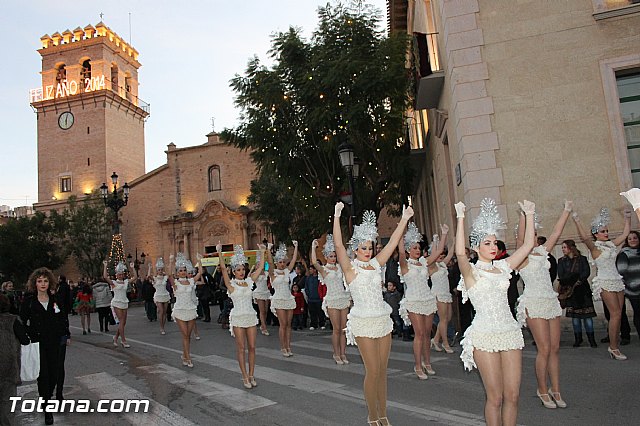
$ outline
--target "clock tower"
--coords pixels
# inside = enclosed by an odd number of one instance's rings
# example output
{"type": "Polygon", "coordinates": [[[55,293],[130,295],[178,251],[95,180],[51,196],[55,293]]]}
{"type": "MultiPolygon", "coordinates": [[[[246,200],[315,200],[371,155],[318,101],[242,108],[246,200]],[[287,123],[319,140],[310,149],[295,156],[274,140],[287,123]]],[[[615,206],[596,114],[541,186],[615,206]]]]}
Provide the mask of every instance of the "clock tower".
{"type": "Polygon", "coordinates": [[[38,51],[42,58],[42,86],[30,91],[30,102],[37,114],[38,172],[38,201],[36,208],[52,208],[72,195],[80,197],[97,189],[105,182],[110,182],[110,176],[115,170],[122,184],[145,174],[144,123],[150,112],[149,105],[138,97],[138,70],[141,65],[138,61],[138,52],[102,22],[96,25],[41,37],[42,48],[38,51]]]}

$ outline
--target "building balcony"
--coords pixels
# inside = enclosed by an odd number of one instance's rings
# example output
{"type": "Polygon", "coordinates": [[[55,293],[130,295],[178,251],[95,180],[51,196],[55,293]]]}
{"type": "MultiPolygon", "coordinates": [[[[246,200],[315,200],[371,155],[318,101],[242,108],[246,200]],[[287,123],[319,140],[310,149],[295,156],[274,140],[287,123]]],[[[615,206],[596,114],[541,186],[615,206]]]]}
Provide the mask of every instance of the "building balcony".
{"type": "Polygon", "coordinates": [[[640,0],[592,0],[594,13],[593,14],[595,20],[601,20],[616,17],[634,14],[640,14],[640,0]]]}

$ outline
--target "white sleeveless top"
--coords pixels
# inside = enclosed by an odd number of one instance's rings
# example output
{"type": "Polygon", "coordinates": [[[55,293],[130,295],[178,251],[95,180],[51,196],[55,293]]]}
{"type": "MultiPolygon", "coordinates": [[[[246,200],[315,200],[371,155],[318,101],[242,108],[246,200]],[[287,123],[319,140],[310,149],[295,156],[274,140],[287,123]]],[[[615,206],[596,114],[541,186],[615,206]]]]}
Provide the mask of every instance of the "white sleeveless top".
{"type": "Polygon", "coordinates": [[[366,269],[360,266],[357,260],[351,263],[357,275],[352,282],[348,284],[353,302],[353,306],[349,314],[350,318],[369,318],[383,316],[390,316],[392,309],[384,300],[382,292],[380,277],[380,265],[374,257],[368,264],[374,269],[366,269]]]}
{"type": "Polygon", "coordinates": [[[233,308],[231,312],[234,316],[245,315],[251,315],[255,316],[256,312],[252,304],[252,288],[254,281],[248,277],[243,280],[232,279],[230,283],[234,290],[229,296],[233,302],[233,308]],[[245,282],[248,286],[242,286],[237,283],[245,282]]]}
{"type": "Polygon", "coordinates": [[[155,289],[155,293],[154,295],[158,297],[169,297],[170,295],[166,287],[167,281],[168,281],[168,277],[167,275],[163,275],[161,276],[154,276],[154,280],[153,285],[155,289]]]}
{"type": "Polygon", "coordinates": [[[289,269],[280,270],[276,269],[274,272],[274,278],[272,282],[272,286],[275,291],[271,298],[273,300],[295,300],[294,296],[291,294],[291,290],[289,282],[289,276],[290,272],[289,269]]]}

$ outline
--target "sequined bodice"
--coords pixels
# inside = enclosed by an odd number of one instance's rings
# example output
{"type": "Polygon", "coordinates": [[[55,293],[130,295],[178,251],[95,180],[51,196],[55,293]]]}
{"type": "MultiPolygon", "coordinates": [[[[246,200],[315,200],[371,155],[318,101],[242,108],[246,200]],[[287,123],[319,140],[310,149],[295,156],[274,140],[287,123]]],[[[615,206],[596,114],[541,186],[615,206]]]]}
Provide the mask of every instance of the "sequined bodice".
{"type": "Polygon", "coordinates": [[[613,280],[618,280],[622,279],[621,275],[618,272],[616,266],[616,258],[619,251],[612,241],[596,241],[594,244],[601,253],[594,262],[597,267],[597,272],[596,276],[598,279],[613,280]]]}
{"type": "Polygon", "coordinates": [[[272,286],[275,291],[272,297],[274,299],[282,299],[280,300],[295,299],[291,293],[289,281],[289,275],[290,271],[288,269],[280,270],[275,269],[274,273],[274,277],[272,281],[272,286]]]}
{"type": "Polygon", "coordinates": [[[431,291],[428,285],[428,268],[421,263],[416,264],[413,260],[409,259],[407,262],[408,272],[402,276],[406,285],[405,298],[409,301],[423,301],[428,300],[434,297],[431,293],[431,291]]]}
{"type": "Polygon", "coordinates": [[[256,281],[256,286],[255,291],[260,293],[267,292],[269,291],[268,286],[267,280],[267,276],[264,274],[260,274],[262,275],[259,275],[256,281]]]}
{"type": "Polygon", "coordinates": [[[524,282],[524,295],[530,297],[557,297],[557,293],[553,289],[549,273],[550,263],[548,259],[548,252],[544,246],[536,246],[528,257],[528,264],[523,268],[519,272],[524,282]]]}
{"type": "Polygon", "coordinates": [[[348,291],[345,290],[342,271],[339,265],[335,265],[337,269],[336,270],[332,269],[327,266],[326,265],[324,269],[325,273],[325,277],[322,278],[323,283],[327,286],[327,293],[324,299],[330,299],[346,298],[350,297],[348,291]]]}
{"type": "Polygon", "coordinates": [[[439,294],[444,293],[449,293],[449,288],[448,269],[443,262],[437,262],[436,264],[437,270],[431,275],[432,287],[432,291],[439,294]]]}
{"type": "Polygon", "coordinates": [[[114,294],[112,300],[115,300],[117,302],[127,302],[128,304],[127,292],[129,280],[125,278],[125,280],[121,282],[117,280],[112,281],[114,285],[112,288],[114,294]]]}
{"type": "Polygon", "coordinates": [[[471,301],[476,311],[472,324],[483,332],[492,332],[519,329],[520,327],[512,315],[508,304],[507,293],[510,283],[510,276],[511,270],[508,264],[505,260],[501,260],[493,262],[494,267],[499,269],[499,273],[492,272],[481,269],[472,263],[471,266],[475,280],[475,284],[469,289],[464,288],[464,278],[461,278],[458,288],[462,291],[464,302],[468,296],[471,301]]]}
{"type": "Polygon", "coordinates": [[[392,309],[384,300],[382,292],[380,277],[380,265],[374,257],[369,263],[374,269],[366,269],[360,266],[357,261],[351,262],[356,273],[356,277],[349,285],[349,289],[353,302],[353,307],[351,308],[350,315],[358,317],[371,317],[391,314],[392,309]]]}
{"type": "Polygon", "coordinates": [[[169,294],[168,290],[166,289],[166,285],[168,278],[165,274],[160,276],[155,276],[153,285],[155,289],[155,295],[158,296],[168,296],[169,294]]]}
{"type": "Polygon", "coordinates": [[[251,278],[247,278],[241,281],[235,279],[231,279],[230,283],[234,290],[229,296],[233,302],[233,312],[235,315],[244,314],[255,314],[252,304],[252,293],[253,281],[251,278]],[[238,285],[244,281],[247,285],[238,285]]]}
{"type": "Polygon", "coordinates": [[[175,288],[174,293],[176,300],[174,307],[174,309],[196,309],[196,303],[194,303],[195,286],[196,286],[193,278],[188,278],[188,284],[183,284],[184,280],[177,280],[175,288]]]}

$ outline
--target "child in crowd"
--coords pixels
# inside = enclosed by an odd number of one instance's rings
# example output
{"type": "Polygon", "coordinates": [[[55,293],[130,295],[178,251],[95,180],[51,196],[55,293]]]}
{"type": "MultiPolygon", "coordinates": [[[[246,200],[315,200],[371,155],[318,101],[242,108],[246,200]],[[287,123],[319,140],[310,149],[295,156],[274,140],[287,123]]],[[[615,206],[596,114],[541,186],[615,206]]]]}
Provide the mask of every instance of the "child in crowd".
{"type": "Polygon", "coordinates": [[[304,327],[303,321],[304,313],[305,300],[304,293],[300,291],[299,284],[293,284],[292,289],[292,294],[295,298],[296,306],[293,312],[293,319],[292,326],[293,330],[302,330],[304,327]]]}
{"type": "Polygon", "coordinates": [[[392,310],[391,317],[393,321],[394,325],[394,332],[400,337],[403,333],[403,322],[400,316],[399,311],[399,305],[402,298],[402,294],[398,291],[394,282],[390,281],[387,284],[387,291],[383,295],[385,302],[391,306],[392,310]]]}

